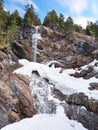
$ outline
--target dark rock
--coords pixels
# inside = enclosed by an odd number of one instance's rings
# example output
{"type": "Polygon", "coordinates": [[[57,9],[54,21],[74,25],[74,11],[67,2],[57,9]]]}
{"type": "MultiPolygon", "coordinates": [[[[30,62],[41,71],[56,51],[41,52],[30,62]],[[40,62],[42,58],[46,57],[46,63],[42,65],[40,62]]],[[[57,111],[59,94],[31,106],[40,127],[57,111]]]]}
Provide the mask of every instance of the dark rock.
{"type": "Polygon", "coordinates": [[[4,117],[0,117],[0,128],[4,127],[5,125],[9,124],[8,117],[6,114],[4,117]]]}
{"type": "Polygon", "coordinates": [[[98,80],[98,73],[96,73],[95,75],[95,79],[96,77],[98,80]]]}
{"type": "Polygon", "coordinates": [[[84,127],[85,127],[89,130],[98,130],[98,101],[93,99],[90,99],[82,93],[77,94],[79,93],[68,95],[63,95],[59,90],[53,89],[53,93],[55,98],[57,98],[62,101],[65,100],[67,104],[62,103],[63,108],[64,107],[66,115],[71,119],[76,120],[81,123],[82,123],[84,127]]]}
{"type": "Polygon", "coordinates": [[[69,75],[72,76],[79,78],[82,77],[85,79],[88,79],[95,76],[97,79],[97,73],[94,69],[94,66],[88,66],[87,68],[80,71],[81,72],[76,72],[72,74],[69,75]]]}
{"type": "Polygon", "coordinates": [[[91,90],[98,90],[98,83],[91,83],[88,85],[92,86],[88,88],[91,90]]]}
{"type": "Polygon", "coordinates": [[[83,126],[89,130],[98,130],[98,114],[92,113],[94,112],[89,112],[86,108],[76,105],[69,104],[67,108],[65,106],[65,111],[67,115],[70,119],[76,120],[81,123],[83,124],[83,126]]]}
{"type": "Polygon", "coordinates": [[[87,76],[88,72],[87,74],[87,70],[83,70],[80,72],[80,76],[83,77],[87,76]]]}
{"type": "Polygon", "coordinates": [[[34,74],[39,77],[40,77],[40,75],[38,71],[34,70],[33,69],[32,74],[34,74]]]}
{"type": "Polygon", "coordinates": [[[52,92],[53,92],[55,98],[59,99],[60,101],[65,100],[66,96],[61,93],[58,89],[53,88],[52,92]]]}
{"type": "Polygon", "coordinates": [[[33,56],[33,54],[30,42],[27,40],[21,40],[19,41],[15,41],[12,46],[13,52],[18,58],[22,59],[27,58],[25,59],[32,60],[33,58],[32,54],[33,56]]]}

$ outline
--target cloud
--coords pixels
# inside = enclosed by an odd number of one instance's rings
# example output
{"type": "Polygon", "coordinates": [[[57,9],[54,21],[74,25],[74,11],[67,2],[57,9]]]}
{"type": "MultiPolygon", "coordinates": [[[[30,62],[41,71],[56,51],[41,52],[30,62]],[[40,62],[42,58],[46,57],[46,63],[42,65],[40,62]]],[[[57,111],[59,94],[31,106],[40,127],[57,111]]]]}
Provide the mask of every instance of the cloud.
{"type": "Polygon", "coordinates": [[[80,25],[85,29],[87,25],[87,23],[88,21],[93,22],[95,22],[95,18],[87,17],[79,16],[81,17],[74,18],[74,23],[80,25]]]}
{"type": "MultiPolygon", "coordinates": [[[[96,4],[98,1],[98,0],[89,0],[91,1],[87,0],[83,1],[85,0],[56,0],[56,2],[60,5],[58,6],[65,7],[63,8],[70,10],[68,11],[69,13],[73,19],[75,24],[81,25],[84,29],[85,29],[87,25],[87,21],[90,21],[94,22],[96,21],[95,17],[96,18],[95,16],[97,16],[98,9],[97,6],[98,4],[96,4]],[[90,15],[91,13],[91,17],[90,15]]],[[[67,13],[66,17],[68,15],[67,13]]]]}
{"type": "Polygon", "coordinates": [[[24,5],[31,4],[33,5],[35,10],[38,10],[39,9],[37,5],[31,0],[10,0],[10,2],[14,3],[12,4],[16,3],[20,4],[26,6],[24,5]]]}
{"type": "Polygon", "coordinates": [[[68,7],[71,14],[72,15],[79,15],[83,13],[88,7],[88,0],[82,1],[84,0],[57,0],[58,4],[62,6],[63,7],[68,7]]]}

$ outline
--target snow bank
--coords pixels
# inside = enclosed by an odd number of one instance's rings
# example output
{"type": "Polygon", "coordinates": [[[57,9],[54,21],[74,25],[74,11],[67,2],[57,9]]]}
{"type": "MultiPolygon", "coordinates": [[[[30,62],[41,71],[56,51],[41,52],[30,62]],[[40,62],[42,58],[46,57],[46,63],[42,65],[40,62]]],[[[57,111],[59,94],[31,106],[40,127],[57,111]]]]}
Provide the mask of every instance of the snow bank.
{"type": "MultiPolygon", "coordinates": [[[[92,90],[92,91],[87,88],[91,87],[89,85],[89,83],[94,82],[98,82],[98,79],[97,79],[94,77],[87,80],[82,78],[76,78],[69,75],[72,71],[72,73],[76,71],[76,70],[71,69],[67,70],[62,73],[59,73],[59,69],[57,69],[53,67],[49,67],[46,65],[33,62],[29,62],[25,60],[21,60],[19,61],[23,66],[24,64],[24,66],[14,71],[14,73],[16,73],[29,76],[31,79],[32,75],[32,71],[35,70],[37,70],[39,73],[41,77],[46,78],[48,79],[50,83],[54,85],[55,87],[56,88],[62,92],[64,94],[68,94],[66,95],[77,93],[82,92],[90,98],[93,98],[98,100],[98,91],[96,90],[92,90]]],[[[98,61],[95,61],[91,63],[88,65],[93,65],[98,61]]],[[[83,68],[83,69],[87,67],[87,65],[81,68],[83,68]]],[[[95,69],[98,70],[98,68],[96,65],[95,69]]]]}
{"type": "Polygon", "coordinates": [[[2,130],[23,130],[21,129],[26,130],[88,130],[85,128],[79,123],[77,121],[69,120],[64,113],[64,111],[63,107],[59,106],[58,107],[56,113],[57,114],[42,114],[36,115],[31,118],[27,119],[24,119],[19,122],[17,122],[13,124],[7,126],[1,129],[2,130]]]}

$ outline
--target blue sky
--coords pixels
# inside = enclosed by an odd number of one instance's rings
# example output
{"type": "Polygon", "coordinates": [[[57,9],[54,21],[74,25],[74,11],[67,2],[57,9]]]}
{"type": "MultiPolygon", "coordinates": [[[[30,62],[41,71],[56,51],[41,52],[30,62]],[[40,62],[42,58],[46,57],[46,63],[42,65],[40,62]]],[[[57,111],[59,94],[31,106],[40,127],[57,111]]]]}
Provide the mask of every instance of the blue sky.
{"type": "Polygon", "coordinates": [[[35,11],[38,15],[41,20],[42,21],[49,11],[52,11],[53,9],[57,12],[58,16],[61,12],[65,17],[65,19],[69,16],[71,16],[73,18],[74,22],[75,23],[79,24],[85,28],[86,24],[87,24],[87,20],[90,21],[96,22],[94,21],[98,20],[98,9],[97,4],[98,6],[98,0],[4,0],[5,9],[11,12],[11,13],[16,9],[18,10],[21,16],[23,16],[25,12],[25,5],[29,4],[33,4],[35,9],[35,11]]]}

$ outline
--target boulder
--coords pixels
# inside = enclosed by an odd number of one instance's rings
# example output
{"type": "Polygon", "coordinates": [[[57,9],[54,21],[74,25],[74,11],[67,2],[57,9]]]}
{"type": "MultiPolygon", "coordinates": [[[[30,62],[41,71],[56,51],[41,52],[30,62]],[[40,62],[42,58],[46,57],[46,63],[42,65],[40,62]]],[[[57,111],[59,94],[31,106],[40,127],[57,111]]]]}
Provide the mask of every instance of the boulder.
{"type": "Polygon", "coordinates": [[[29,82],[28,78],[27,78],[23,76],[11,73],[7,71],[4,71],[4,70],[0,72],[0,128],[11,123],[18,121],[21,119],[25,118],[26,117],[32,117],[36,112],[36,110],[34,109],[31,93],[29,86],[29,82]]]}
{"type": "Polygon", "coordinates": [[[90,86],[92,86],[88,88],[91,90],[98,90],[98,83],[90,83],[90,86]]]}
{"type": "Polygon", "coordinates": [[[83,124],[83,126],[89,130],[98,130],[98,101],[93,99],[89,99],[87,96],[82,93],[78,93],[69,95],[65,95],[60,92],[59,90],[55,89],[53,89],[53,93],[55,98],[57,98],[61,101],[66,101],[66,103],[63,102],[62,105],[65,110],[66,115],[71,119],[76,120],[81,123],[83,124]]]}

